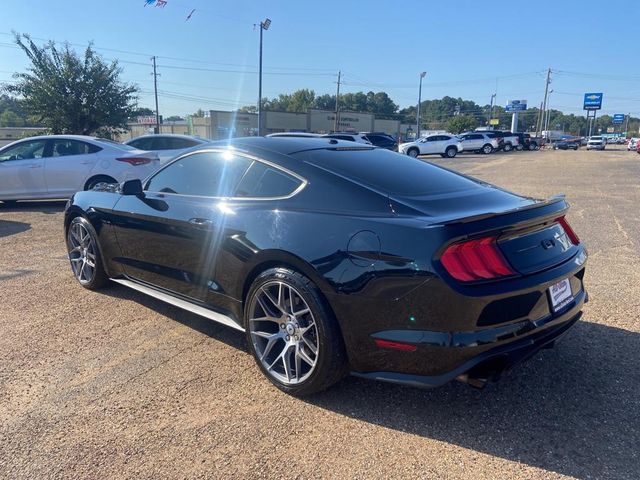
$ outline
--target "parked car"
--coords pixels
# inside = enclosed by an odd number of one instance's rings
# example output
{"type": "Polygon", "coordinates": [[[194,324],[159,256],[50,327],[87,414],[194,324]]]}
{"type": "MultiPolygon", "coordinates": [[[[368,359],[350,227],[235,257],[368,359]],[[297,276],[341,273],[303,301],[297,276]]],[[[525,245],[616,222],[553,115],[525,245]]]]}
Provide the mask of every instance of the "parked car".
{"type": "Polygon", "coordinates": [[[570,150],[568,149],[578,150],[579,146],[580,146],[578,141],[566,140],[568,141],[563,141],[555,142],[553,148],[555,150],[570,150]]]}
{"type": "Polygon", "coordinates": [[[586,149],[589,150],[603,150],[606,148],[606,144],[607,142],[605,138],[601,136],[591,136],[588,141],[587,144],[586,149]]]}
{"type": "Polygon", "coordinates": [[[361,132],[366,138],[368,140],[374,145],[378,147],[387,149],[393,151],[397,151],[398,143],[394,137],[383,132],[361,132]]]}
{"type": "Polygon", "coordinates": [[[262,373],[278,388],[295,395],[310,394],[329,387],[349,372],[359,376],[398,383],[436,387],[456,378],[478,386],[542,348],[553,346],[579,319],[586,294],[583,283],[587,252],[565,218],[569,206],[562,196],[543,201],[521,196],[441,167],[380,148],[332,140],[251,137],[220,142],[184,154],[147,178],[74,195],[64,212],[64,231],[72,272],[81,286],[93,290],[112,280],[245,333],[249,349],[262,373]]]}
{"type": "Polygon", "coordinates": [[[31,137],[14,142],[0,149],[0,199],[6,203],[26,199],[67,198],[79,190],[90,190],[100,182],[115,183],[134,178],[144,178],[160,165],[157,154],[136,149],[130,146],[104,139],[88,136],[66,135],[51,135],[31,137]]]}
{"type": "Polygon", "coordinates": [[[517,148],[520,144],[518,135],[511,132],[505,131],[492,131],[483,133],[492,134],[497,137],[502,139],[502,142],[500,142],[500,149],[506,152],[510,151],[517,148]]]}
{"type": "Polygon", "coordinates": [[[208,140],[193,136],[176,134],[154,134],[137,137],[126,142],[126,144],[138,149],[143,150],[156,152],[162,164],[165,163],[179,154],[190,148],[208,143],[208,140]]]}
{"type": "Polygon", "coordinates": [[[314,133],[306,132],[277,132],[266,135],[266,137],[278,137],[282,138],[286,137],[291,138],[317,138],[323,135],[314,133]]]}
{"type": "Polygon", "coordinates": [[[463,145],[459,138],[453,135],[436,134],[423,137],[413,142],[401,143],[398,148],[398,152],[414,157],[421,155],[427,155],[438,154],[443,157],[454,158],[457,154],[463,150],[463,145]]]}
{"type": "Polygon", "coordinates": [[[635,137],[634,137],[630,139],[627,144],[627,148],[629,151],[633,150],[635,151],[637,147],[637,143],[638,139],[635,137]]]}
{"type": "Polygon", "coordinates": [[[530,134],[526,133],[517,132],[517,133],[512,134],[518,137],[518,144],[515,148],[519,151],[524,150],[538,150],[539,146],[537,141],[534,137],[533,139],[530,134]]]}
{"type": "Polygon", "coordinates": [[[492,138],[484,132],[470,132],[459,135],[459,138],[462,143],[463,151],[466,152],[472,152],[489,154],[496,150],[498,150],[500,146],[498,141],[495,137],[492,138]]]}
{"type": "Polygon", "coordinates": [[[371,145],[372,144],[365,135],[357,133],[349,133],[336,132],[332,133],[323,135],[323,137],[330,138],[334,138],[334,139],[347,141],[371,145]]]}

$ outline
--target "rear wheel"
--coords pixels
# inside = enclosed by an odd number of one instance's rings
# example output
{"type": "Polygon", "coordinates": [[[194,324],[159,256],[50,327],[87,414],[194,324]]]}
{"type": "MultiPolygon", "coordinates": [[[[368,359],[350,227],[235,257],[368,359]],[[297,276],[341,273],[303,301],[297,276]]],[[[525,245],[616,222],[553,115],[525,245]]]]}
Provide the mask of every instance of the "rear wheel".
{"type": "Polygon", "coordinates": [[[419,150],[416,148],[410,148],[407,152],[408,155],[414,158],[416,158],[419,154],[419,150]]]}
{"type": "Polygon", "coordinates": [[[98,247],[96,233],[92,226],[85,218],[79,216],[72,219],[67,232],[67,243],[68,255],[73,273],[79,283],[84,287],[92,290],[102,287],[107,281],[107,276],[104,270],[98,247]]]}
{"type": "Polygon", "coordinates": [[[482,151],[484,154],[488,154],[492,153],[494,149],[493,148],[490,144],[487,144],[482,147],[482,151]]]}
{"type": "Polygon", "coordinates": [[[263,374],[277,387],[287,393],[295,395],[305,395],[324,390],[338,381],[347,373],[346,354],[337,322],[317,287],[306,277],[297,272],[283,268],[274,268],[264,272],[256,278],[249,291],[244,314],[248,345],[263,374]]]}
{"type": "Polygon", "coordinates": [[[457,148],[452,146],[450,146],[445,150],[445,154],[447,158],[454,158],[457,154],[457,148]]]}

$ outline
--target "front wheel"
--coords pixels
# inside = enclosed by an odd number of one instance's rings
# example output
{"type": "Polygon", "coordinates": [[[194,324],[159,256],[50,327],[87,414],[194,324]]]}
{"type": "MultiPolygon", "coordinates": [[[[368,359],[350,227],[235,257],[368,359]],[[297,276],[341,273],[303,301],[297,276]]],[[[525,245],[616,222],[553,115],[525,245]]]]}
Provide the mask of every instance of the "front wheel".
{"type": "Polygon", "coordinates": [[[503,149],[505,153],[506,152],[510,152],[512,149],[512,145],[507,143],[508,144],[505,144],[503,149]]]}
{"type": "Polygon", "coordinates": [[[484,154],[488,154],[492,153],[494,149],[493,148],[490,144],[487,144],[483,146],[482,151],[484,154]]]}
{"type": "Polygon", "coordinates": [[[417,148],[410,148],[407,153],[410,157],[415,158],[417,158],[419,154],[419,152],[417,148]]]}
{"type": "Polygon", "coordinates": [[[67,242],[68,256],[74,276],[79,283],[84,287],[91,290],[102,287],[107,281],[107,276],[104,270],[98,246],[96,233],[89,221],[79,216],[72,219],[67,232],[67,242]]]}
{"type": "Polygon", "coordinates": [[[457,154],[458,152],[456,147],[448,147],[445,152],[446,157],[449,158],[454,158],[457,154]]]}
{"type": "Polygon", "coordinates": [[[264,272],[255,279],[248,293],[244,315],[248,345],[261,371],[277,387],[287,393],[295,395],[308,395],[328,388],[346,375],[347,365],[345,349],[337,322],[321,293],[312,281],[300,273],[284,268],[274,268],[264,272]]]}

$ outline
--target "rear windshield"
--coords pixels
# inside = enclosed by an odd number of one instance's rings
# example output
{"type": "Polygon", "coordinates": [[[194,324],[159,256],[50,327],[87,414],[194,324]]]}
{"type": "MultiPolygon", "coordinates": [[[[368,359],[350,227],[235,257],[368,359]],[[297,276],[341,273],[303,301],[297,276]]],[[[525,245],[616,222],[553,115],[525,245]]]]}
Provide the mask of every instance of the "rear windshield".
{"type": "Polygon", "coordinates": [[[475,181],[418,159],[405,155],[381,149],[375,149],[340,151],[324,149],[301,152],[294,155],[308,163],[319,167],[380,191],[394,195],[411,196],[444,194],[463,191],[478,188],[479,183],[475,181]]]}

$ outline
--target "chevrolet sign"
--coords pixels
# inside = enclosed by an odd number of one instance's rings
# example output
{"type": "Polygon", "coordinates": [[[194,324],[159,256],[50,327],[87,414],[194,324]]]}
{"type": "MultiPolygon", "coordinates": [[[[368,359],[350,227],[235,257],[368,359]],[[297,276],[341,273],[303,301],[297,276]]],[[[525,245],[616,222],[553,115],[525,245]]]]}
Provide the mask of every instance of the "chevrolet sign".
{"type": "Polygon", "coordinates": [[[584,101],[583,108],[585,110],[600,110],[602,106],[603,93],[586,93],[584,97],[584,101]]]}

